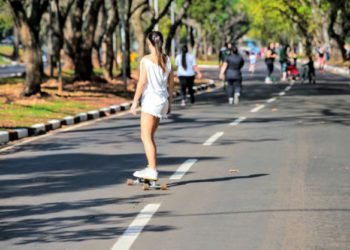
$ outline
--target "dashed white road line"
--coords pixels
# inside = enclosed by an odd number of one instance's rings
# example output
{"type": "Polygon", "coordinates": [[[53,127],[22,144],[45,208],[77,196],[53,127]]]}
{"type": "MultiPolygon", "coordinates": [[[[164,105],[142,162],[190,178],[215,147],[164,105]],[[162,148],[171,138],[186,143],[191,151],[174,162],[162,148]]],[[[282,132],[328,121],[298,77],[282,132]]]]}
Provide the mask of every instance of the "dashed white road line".
{"type": "Polygon", "coordinates": [[[278,99],[274,97],[272,98],[271,98],[266,101],[267,103],[271,103],[277,100],[278,99]]]}
{"type": "Polygon", "coordinates": [[[181,179],[198,160],[199,159],[188,159],[181,165],[180,166],[176,171],[169,179],[172,180],[177,180],[181,179]]]}
{"type": "Polygon", "coordinates": [[[253,113],[257,112],[265,107],[266,106],[262,104],[260,105],[259,105],[251,110],[249,111],[253,113]]]}
{"type": "Polygon", "coordinates": [[[279,96],[284,96],[286,93],[283,91],[279,93],[279,96]]]}
{"type": "Polygon", "coordinates": [[[285,89],[285,91],[289,91],[291,88],[291,86],[287,86],[285,89]]]}
{"type": "Polygon", "coordinates": [[[205,146],[210,146],[219,138],[225,133],[223,132],[218,132],[216,133],[212,136],[204,143],[202,144],[205,146]]]}
{"type": "Polygon", "coordinates": [[[129,226],[123,234],[113,246],[110,250],[129,250],[132,245],[149,221],[159,208],[161,204],[159,203],[155,203],[157,204],[149,204],[145,206],[129,226]]]}
{"type": "Polygon", "coordinates": [[[238,118],[229,124],[231,126],[237,126],[237,125],[247,119],[245,118],[247,117],[240,117],[238,118]]]}

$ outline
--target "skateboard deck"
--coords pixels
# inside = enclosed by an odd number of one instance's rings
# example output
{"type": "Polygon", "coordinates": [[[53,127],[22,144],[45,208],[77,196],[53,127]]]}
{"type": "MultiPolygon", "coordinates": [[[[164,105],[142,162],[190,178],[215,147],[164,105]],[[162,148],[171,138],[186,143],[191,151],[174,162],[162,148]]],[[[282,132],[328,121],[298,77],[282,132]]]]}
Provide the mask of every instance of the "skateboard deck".
{"type": "Polygon", "coordinates": [[[158,180],[152,180],[140,178],[135,178],[137,179],[127,179],[127,185],[131,186],[134,185],[142,185],[144,191],[151,190],[167,190],[168,188],[167,184],[157,184],[156,181],[158,180]]]}

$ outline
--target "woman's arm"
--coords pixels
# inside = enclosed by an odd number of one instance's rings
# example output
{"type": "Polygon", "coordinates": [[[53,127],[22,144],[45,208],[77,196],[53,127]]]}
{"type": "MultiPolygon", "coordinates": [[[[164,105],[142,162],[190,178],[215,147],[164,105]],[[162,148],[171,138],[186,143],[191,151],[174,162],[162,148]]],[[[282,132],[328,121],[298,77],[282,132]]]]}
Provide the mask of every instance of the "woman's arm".
{"type": "Polygon", "coordinates": [[[193,69],[196,73],[198,77],[198,79],[201,79],[202,77],[202,75],[198,66],[199,65],[195,65],[194,64],[193,69]]]}
{"type": "Polygon", "coordinates": [[[171,111],[171,105],[173,100],[174,84],[174,76],[173,69],[171,69],[171,70],[168,77],[168,92],[169,98],[168,96],[169,108],[167,113],[168,115],[171,111]]]}
{"type": "Polygon", "coordinates": [[[228,65],[227,62],[224,62],[221,68],[220,75],[219,74],[219,79],[224,80],[225,78],[224,74],[226,70],[228,65]]]}
{"type": "Polygon", "coordinates": [[[134,115],[136,115],[136,110],[140,99],[145,86],[147,82],[147,76],[146,69],[144,63],[141,63],[141,67],[139,80],[137,85],[134,97],[132,107],[131,105],[130,112],[134,115]]]}

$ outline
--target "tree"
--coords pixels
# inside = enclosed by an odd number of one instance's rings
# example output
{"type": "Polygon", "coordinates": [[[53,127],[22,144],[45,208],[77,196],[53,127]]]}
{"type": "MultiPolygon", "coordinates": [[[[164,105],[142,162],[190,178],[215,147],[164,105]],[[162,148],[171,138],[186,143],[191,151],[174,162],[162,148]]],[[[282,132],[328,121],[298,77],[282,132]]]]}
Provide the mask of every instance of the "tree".
{"type": "Polygon", "coordinates": [[[40,22],[44,12],[47,10],[48,4],[48,0],[34,0],[30,1],[12,0],[7,0],[10,7],[14,22],[18,30],[23,47],[25,66],[26,64],[26,74],[25,87],[22,93],[25,96],[29,96],[40,92],[41,90],[40,85],[42,81],[43,71],[42,55],[39,36],[40,28],[40,22]]]}
{"type": "Polygon", "coordinates": [[[343,61],[347,61],[346,55],[346,51],[344,47],[346,40],[350,35],[350,1],[334,0],[329,0],[330,8],[330,13],[329,20],[330,18],[328,29],[330,37],[335,40],[341,53],[343,61]]]}

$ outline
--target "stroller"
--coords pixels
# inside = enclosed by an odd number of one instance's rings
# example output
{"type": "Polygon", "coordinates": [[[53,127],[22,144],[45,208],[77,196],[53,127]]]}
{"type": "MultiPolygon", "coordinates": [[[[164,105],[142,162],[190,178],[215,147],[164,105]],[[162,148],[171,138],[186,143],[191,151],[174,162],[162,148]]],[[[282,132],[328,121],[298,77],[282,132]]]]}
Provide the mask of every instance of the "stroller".
{"type": "Polygon", "coordinates": [[[291,80],[295,80],[299,79],[300,75],[298,70],[295,64],[289,64],[287,67],[287,74],[289,79],[291,80]]]}
{"type": "Polygon", "coordinates": [[[309,61],[309,62],[303,65],[303,71],[301,79],[301,83],[303,84],[307,79],[310,85],[311,84],[316,84],[316,80],[314,64],[312,59],[310,56],[309,61]]]}

